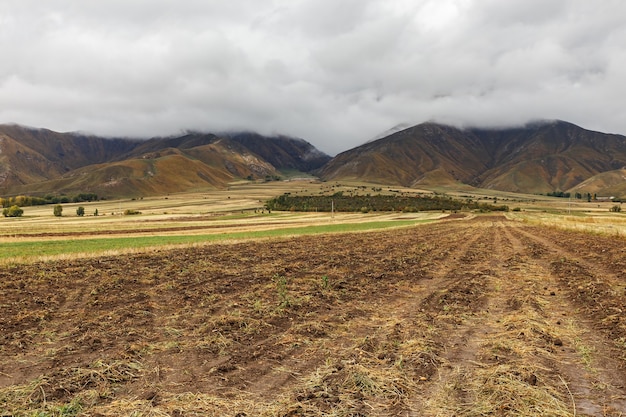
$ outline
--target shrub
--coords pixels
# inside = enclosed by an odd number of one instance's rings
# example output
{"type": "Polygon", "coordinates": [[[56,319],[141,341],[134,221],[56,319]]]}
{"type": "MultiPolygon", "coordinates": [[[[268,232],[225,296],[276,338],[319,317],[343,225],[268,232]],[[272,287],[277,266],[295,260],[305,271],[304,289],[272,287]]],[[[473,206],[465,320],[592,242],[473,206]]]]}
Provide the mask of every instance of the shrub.
{"type": "Polygon", "coordinates": [[[276,284],[279,301],[280,301],[279,306],[281,308],[285,308],[291,306],[292,301],[288,293],[288,287],[287,289],[288,282],[286,277],[277,274],[272,278],[276,284]]]}
{"type": "Polygon", "coordinates": [[[136,210],[130,209],[128,209],[124,211],[124,215],[137,215],[141,214],[141,212],[136,210]]]}
{"type": "Polygon", "coordinates": [[[62,215],[63,207],[59,204],[58,204],[54,206],[53,212],[54,216],[59,217],[63,216],[62,215]]]}
{"type": "Polygon", "coordinates": [[[615,205],[609,209],[611,210],[609,211],[614,212],[621,212],[621,206],[619,205],[615,205]]]}
{"type": "Polygon", "coordinates": [[[8,208],[4,208],[2,214],[6,217],[21,217],[23,214],[23,209],[16,205],[14,205],[8,208]]]}
{"type": "Polygon", "coordinates": [[[85,212],[85,211],[84,207],[80,206],[76,209],[76,212],[77,216],[84,216],[85,212]]]}

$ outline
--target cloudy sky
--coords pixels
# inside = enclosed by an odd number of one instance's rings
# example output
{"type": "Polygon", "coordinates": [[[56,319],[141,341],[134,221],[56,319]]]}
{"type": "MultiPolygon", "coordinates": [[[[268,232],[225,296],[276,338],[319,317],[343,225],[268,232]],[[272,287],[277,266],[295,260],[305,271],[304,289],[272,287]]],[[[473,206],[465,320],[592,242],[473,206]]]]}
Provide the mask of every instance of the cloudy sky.
{"type": "Polygon", "coordinates": [[[202,131],[251,130],[266,134],[278,133],[301,137],[332,155],[358,145],[400,124],[416,124],[431,120],[460,125],[504,126],[536,119],[563,119],[593,130],[626,135],[626,0],[127,0],[0,0],[0,123],[15,123],[61,131],[82,131],[102,135],[141,137],[172,135],[189,129],[202,131]]]}

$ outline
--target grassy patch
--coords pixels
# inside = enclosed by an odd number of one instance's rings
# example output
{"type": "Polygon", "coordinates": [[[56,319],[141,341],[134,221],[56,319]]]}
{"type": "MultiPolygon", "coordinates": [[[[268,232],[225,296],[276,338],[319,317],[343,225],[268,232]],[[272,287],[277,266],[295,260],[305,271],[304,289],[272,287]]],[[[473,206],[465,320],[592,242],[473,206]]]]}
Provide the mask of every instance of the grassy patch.
{"type": "Polygon", "coordinates": [[[428,221],[422,220],[398,220],[396,221],[382,221],[358,223],[346,223],[287,228],[257,231],[250,231],[215,234],[191,235],[170,235],[131,237],[101,238],[67,240],[69,239],[14,242],[0,244],[0,260],[27,259],[76,254],[90,254],[175,245],[186,245],[227,240],[252,239],[298,235],[351,232],[375,230],[393,227],[405,227],[428,221]]]}

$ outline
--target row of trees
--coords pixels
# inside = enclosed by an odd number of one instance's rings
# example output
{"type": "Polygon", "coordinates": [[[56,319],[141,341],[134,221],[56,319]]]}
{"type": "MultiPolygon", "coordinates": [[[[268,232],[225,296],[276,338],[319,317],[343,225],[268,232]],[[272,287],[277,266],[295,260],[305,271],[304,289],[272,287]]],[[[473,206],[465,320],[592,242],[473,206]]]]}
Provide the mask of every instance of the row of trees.
{"type": "MultiPolygon", "coordinates": [[[[591,195],[591,193],[586,193],[584,194],[577,192],[572,196],[576,199],[585,199],[589,202],[597,199],[597,195],[595,194],[591,195]]],[[[563,198],[569,198],[573,195],[569,192],[557,191],[553,191],[555,192],[549,192],[545,194],[548,196],[563,198]]]]}
{"type": "Polygon", "coordinates": [[[341,192],[330,196],[295,196],[287,193],[267,201],[265,205],[268,210],[287,211],[300,211],[309,212],[314,211],[329,212],[333,210],[340,212],[394,211],[415,212],[421,211],[446,210],[454,211],[465,210],[494,211],[509,211],[508,206],[483,203],[478,203],[471,200],[458,200],[442,196],[425,196],[365,195],[344,196],[341,192]]]}
{"type": "MultiPolygon", "coordinates": [[[[53,212],[54,216],[58,217],[62,217],[63,207],[59,204],[54,207],[53,212]]],[[[81,206],[80,206],[76,208],[76,215],[81,217],[85,215],[85,208],[81,206]]],[[[98,209],[95,209],[93,216],[98,216],[99,214],[98,209]]]]}
{"type": "Polygon", "coordinates": [[[80,193],[72,196],[62,195],[63,196],[48,195],[41,197],[28,196],[22,195],[4,198],[0,198],[0,206],[4,208],[8,208],[12,206],[25,207],[51,204],[74,203],[98,201],[98,196],[94,193],[80,193]]]}
{"type": "MultiPolygon", "coordinates": [[[[25,211],[22,208],[16,205],[12,205],[14,206],[8,207],[3,209],[2,213],[4,217],[21,217],[25,211]]],[[[53,212],[54,216],[61,217],[63,212],[63,208],[61,204],[54,205],[53,212]]],[[[76,210],[76,215],[81,217],[85,215],[85,207],[79,206],[76,210]]],[[[94,216],[98,216],[98,211],[97,208],[94,212],[94,216]]]]}
{"type": "MultiPolygon", "coordinates": [[[[550,192],[546,193],[547,197],[548,196],[563,198],[568,198],[573,197],[578,200],[585,200],[589,202],[598,200],[598,197],[596,193],[592,194],[588,192],[586,193],[581,193],[577,192],[572,195],[572,194],[568,192],[558,191],[550,192]]],[[[624,199],[616,198],[612,200],[616,202],[620,202],[624,199]]]]}

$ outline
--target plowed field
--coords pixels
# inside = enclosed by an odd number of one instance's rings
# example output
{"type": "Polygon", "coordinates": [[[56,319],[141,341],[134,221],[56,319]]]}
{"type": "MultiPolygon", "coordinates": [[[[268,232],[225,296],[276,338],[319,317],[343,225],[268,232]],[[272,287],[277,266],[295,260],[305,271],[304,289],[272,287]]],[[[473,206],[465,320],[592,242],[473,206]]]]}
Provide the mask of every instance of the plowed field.
{"type": "Polygon", "coordinates": [[[626,241],[620,238],[556,230],[507,220],[502,216],[483,216],[468,220],[458,219],[403,229],[210,245],[152,253],[5,266],[0,272],[0,415],[179,416],[482,416],[487,415],[626,416],[626,241]]]}

